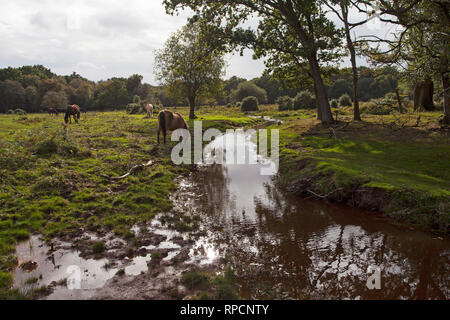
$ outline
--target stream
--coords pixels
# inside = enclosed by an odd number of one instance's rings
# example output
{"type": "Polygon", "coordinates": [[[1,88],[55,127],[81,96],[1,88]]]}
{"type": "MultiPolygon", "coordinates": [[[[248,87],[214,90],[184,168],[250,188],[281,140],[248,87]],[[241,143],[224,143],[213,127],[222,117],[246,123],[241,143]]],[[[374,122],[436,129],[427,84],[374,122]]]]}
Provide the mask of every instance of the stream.
{"type": "MultiPolygon", "coordinates": [[[[142,254],[129,257],[110,266],[107,258],[95,259],[81,258],[78,252],[71,249],[70,244],[60,243],[56,251],[49,256],[49,247],[35,236],[19,245],[17,251],[19,262],[34,261],[38,264],[31,270],[16,269],[14,276],[15,287],[22,288],[30,276],[39,277],[38,284],[53,285],[55,289],[48,299],[129,298],[141,297],[142,293],[158,289],[148,275],[152,258],[150,252],[155,249],[165,253],[157,280],[162,283],[170,273],[175,278],[190,268],[222,261],[232,265],[235,272],[239,296],[249,299],[448,299],[450,295],[449,277],[450,241],[432,234],[390,224],[381,215],[319,200],[304,199],[288,194],[277,187],[275,175],[261,175],[260,169],[271,165],[271,160],[259,157],[257,164],[227,164],[199,165],[197,170],[180,182],[180,189],[173,199],[175,208],[191,215],[200,215],[202,219],[200,235],[195,237],[169,230],[157,216],[147,229],[133,230],[163,237],[158,243],[142,248],[142,254]],[[69,290],[54,283],[67,276],[67,268],[71,265],[79,265],[82,276],[81,290],[69,290]],[[379,289],[369,289],[366,282],[375,269],[379,268],[379,289]],[[122,282],[112,279],[120,268],[126,273],[122,282]],[[187,253],[183,262],[173,263],[184,247],[187,253]]],[[[242,145],[248,153],[257,149],[253,139],[241,132],[230,149],[228,134],[218,137],[205,147],[207,157],[234,152],[234,146],[242,145]]],[[[111,237],[108,248],[122,248],[120,241],[111,237]]],[[[156,290],[153,297],[162,298],[156,290]]]]}

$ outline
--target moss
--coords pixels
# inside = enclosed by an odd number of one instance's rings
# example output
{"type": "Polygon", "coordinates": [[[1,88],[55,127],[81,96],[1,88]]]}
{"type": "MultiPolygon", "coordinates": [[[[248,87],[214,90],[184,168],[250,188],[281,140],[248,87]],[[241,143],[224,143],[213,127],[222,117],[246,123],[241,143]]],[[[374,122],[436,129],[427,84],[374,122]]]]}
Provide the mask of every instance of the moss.
{"type": "Polygon", "coordinates": [[[100,241],[97,241],[92,244],[92,251],[95,253],[100,253],[104,251],[105,249],[105,245],[104,243],[100,241]]]}

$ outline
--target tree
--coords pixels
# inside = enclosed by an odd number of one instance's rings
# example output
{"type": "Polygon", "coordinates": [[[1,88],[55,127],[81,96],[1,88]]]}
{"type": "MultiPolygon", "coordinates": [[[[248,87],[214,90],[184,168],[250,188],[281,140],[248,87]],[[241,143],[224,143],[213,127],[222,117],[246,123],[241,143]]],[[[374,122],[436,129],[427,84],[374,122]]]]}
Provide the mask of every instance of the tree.
{"type": "Polygon", "coordinates": [[[251,82],[240,82],[236,89],[232,91],[231,96],[231,100],[234,102],[242,101],[245,97],[253,96],[257,98],[259,104],[266,104],[267,102],[267,94],[265,90],[259,87],[255,84],[251,82]]]}
{"type": "Polygon", "coordinates": [[[143,78],[144,77],[138,74],[134,74],[127,79],[126,83],[126,87],[130,96],[134,95],[138,89],[141,85],[141,82],[143,78]]]}
{"type": "Polygon", "coordinates": [[[25,88],[25,93],[24,91],[25,96],[25,100],[26,108],[25,106],[26,111],[31,112],[37,112],[38,110],[38,103],[37,105],[38,99],[38,92],[35,86],[30,85],[25,88]]]}
{"type": "Polygon", "coordinates": [[[5,112],[9,109],[22,108],[25,101],[25,91],[21,84],[17,81],[13,80],[6,80],[4,81],[0,81],[0,111],[5,112]]]}
{"type": "Polygon", "coordinates": [[[195,107],[198,98],[211,94],[220,88],[221,78],[224,74],[225,62],[223,53],[212,45],[213,41],[211,37],[215,36],[203,31],[199,24],[193,23],[184,27],[179,31],[171,35],[165,44],[164,48],[156,52],[155,61],[155,73],[157,80],[166,85],[167,85],[172,95],[185,97],[188,101],[190,109],[189,117],[192,119],[196,118],[195,113],[195,107]]]}
{"type": "Polygon", "coordinates": [[[340,46],[340,35],[332,22],[327,19],[319,1],[311,0],[304,1],[296,0],[274,0],[270,1],[248,0],[226,0],[222,1],[212,0],[199,1],[195,0],[163,0],[169,14],[173,14],[177,9],[188,7],[195,11],[197,15],[209,25],[217,28],[216,37],[228,39],[233,43],[245,47],[252,47],[255,51],[256,56],[268,56],[281,54],[290,61],[297,61],[299,66],[307,66],[313,80],[318,106],[318,118],[327,124],[332,123],[333,119],[322,76],[321,63],[330,61],[335,58],[335,49],[340,46]],[[258,30],[241,30],[240,25],[253,15],[260,17],[258,30]]]}
{"type": "Polygon", "coordinates": [[[354,117],[352,118],[356,121],[361,121],[359,106],[358,81],[358,75],[356,61],[356,54],[355,45],[350,33],[351,29],[366,22],[366,20],[353,24],[349,22],[349,9],[351,6],[350,0],[333,0],[331,1],[324,1],[327,6],[331,9],[344,24],[344,30],[346,38],[348,52],[350,53],[350,59],[352,67],[353,94],[354,117]],[[334,5],[338,5],[339,9],[335,9],[334,5]]]}
{"type": "MultiPolygon", "coordinates": [[[[387,39],[381,39],[375,36],[368,36],[365,42],[376,45],[376,48],[369,48],[365,51],[375,62],[389,64],[397,64],[406,69],[406,76],[412,81],[416,82],[429,76],[442,83],[442,94],[444,98],[444,114],[443,123],[448,125],[450,121],[450,114],[449,99],[450,89],[449,85],[450,69],[449,63],[450,59],[449,41],[450,35],[450,2],[441,0],[404,0],[400,2],[396,1],[379,0],[377,3],[380,20],[392,24],[400,26],[393,40],[387,39]],[[381,48],[380,44],[385,44],[389,47],[385,49],[381,48]]],[[[356,7],[362,12],[374,11],[372,1],[361,1],[356,7]]]]}
{"type": "Polygon", "coordinates": [[[123,107],[129,102],[129,98],[125,83],[122,79],[117,78],[113,78],[107,81],[102,82],[98,85],[96,103],[99,108],[104,109],[114,109],[118,108],[123,107]]]}
{"type": "Polygon", "coordinates": [[[67,106],[68,104],[68,100],[66,95],[63,91],[58,92],[52,91],[48,91],[44,96],[42,100],[41,106],[45,108],[63,108],[67,106]]]}

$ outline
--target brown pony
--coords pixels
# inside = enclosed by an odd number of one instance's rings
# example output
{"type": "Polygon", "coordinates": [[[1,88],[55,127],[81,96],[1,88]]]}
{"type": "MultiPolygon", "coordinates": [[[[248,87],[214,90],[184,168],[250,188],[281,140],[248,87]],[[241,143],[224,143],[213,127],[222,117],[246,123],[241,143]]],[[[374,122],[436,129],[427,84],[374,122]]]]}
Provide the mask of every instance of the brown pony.
{"type": "Polygon", "coordinates": [[[145,109],[149,118],[152,118],[154,108],[152,104],[146,104],[145,107],[145,109]]]}
{"type": "Polygon", "coordinates": [[[49,115],[58,115],[58,113],[57,109],[53,108],[48,108],[48,111],[49,115]]]}
{"type": "Polygon", "coordinates": [[[76,123],[78,123],[78,119],[80,119],[80,107],[77,105],[69,105],[66,110],[65,117],[64,119],[66,124],[70,121],[71,124],[71,117],[72,115],[76,123]]]}
{"type": "Polygon", "coordinates": [[[161,110],[158,115],[158,134],[157,132],[158,140],[159,145],[160,132],[162,131],[164,138],[164,144],[166,144],[166,137],[167,131],[173,131],[180,128],[187,129],[189,128],[186,122],[180,113],[167,110],[161,110]]]}

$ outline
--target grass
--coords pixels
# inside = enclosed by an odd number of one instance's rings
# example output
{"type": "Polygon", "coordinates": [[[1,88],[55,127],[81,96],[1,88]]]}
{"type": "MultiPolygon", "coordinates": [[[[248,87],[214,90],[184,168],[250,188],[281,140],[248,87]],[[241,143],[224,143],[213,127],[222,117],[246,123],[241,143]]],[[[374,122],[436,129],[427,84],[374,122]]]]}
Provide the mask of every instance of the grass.
{"type": "Polygon", "coordinates": [[[234,284],[235,276],[234,272],[230,266],[227,266],[223,275],[215,276],[213,279],[209,273],[197,271],[191,271],[182,275],[182,282],[189,290],[202,290],[198,297],[199,300],[209,300],[213,298],[217,300],[236,300],[240,298],[235,291],[234,284]]]}
{"type": "MultiPolygon", "coordinates": [[[[448,134],[436,132],[440,113],[434,112],[420,113],[420,125],[415,127],[418,115],[414,113],[379,116],[363,114],[363,122],[352,122],[351,108],[338,108],[339,120],[343,122],[349,122],[348,126],[333,133],[310,116],[311,111],[305,111],[305,116],[299,116],[297,112],[282,112],[287,115],[280,127],[280,180],[283,186],[292,186],[300,181],[304,193],[308,189],[320,195],[329,195],[331,199],[349,202],[354,205],[369,209],[381,210],[397,220],[422,226],[447,233],[450,220],[450,147],[448,134]],[[368,194],[374,201],[367,201],[358,192],[368,194]],[[382,197],[375,205],[375,192],[382,197]],[[358,198],[353,204],[349,198],[358,198]]],[[[265,115],[277,116],[278,111],[267,109],[265,115]]]]}
{"type": "MultiPolygon", "coordinates": [[[[157,119],[143,119],[143,115],[128,115],[124,112],[91,112],[77,124],[72,124],[65,131],[62,119],[43,114],[17,115],[0,115],[0,298],[15,298],[17,294],[9,289],[13,283],[9,272],[17,265],[14,246],[34,232],[42,233],[47,239],[76,233],[83,228],[94,232],[113,231],[120,237],[132,240],[134,235],[129,228],[139,222],[147,222],[158,212],[169,211],[172,206],[169,196],[177,187],[175,178],[190,172],[190,165],[174,166],[170,159],[171,148],[175,143],[171,142],[166,146],[156,144],[157,119]],[[119,181],[108,179],[124,174],[134,165],[146,162],[150,159],[155,160],[154,165],[119,181]]],[[[447,233],[449,224],[450,170],[450,147],[448,135],[429,130],[436,127],[440,113],[436,112],[421,113],[420,127],[410,127],[416,122],[417,114],[379,116],[363,114],[363,123],[351,122],[351,108],[336,109],[340,121],[350,122],[346,128],[331,135],[329,129],[320,125],[313,110],[278,111],[275,106],[262,106],[253,115],[263,115],[284,120],[283,124],[271,126],[280,130],[280,183],[285,186],[292,186],[305,179],[309,179],[308,188],[323,196],[338,189],[343,190],[332,195],[335,200],[342,201],[360,190],[365,190],[369,196],[374,189],[383,193],[383,210],[396,219],[426,226],[447,233]]],[[[261,120],[249,118],[237,108],[216,107],[199,109],[196,114],[203,123],[203,130],[213,127],[222,130],[229,128],[258,125],[261,120]]],[[[179,230],[187,230],[196,222],[179,217],[171,221],[179,230]]],[[[188,114],[187,108],[177,108],[186,118],[188,114]]],[[[227,296],[228,289],[225,284],[221,296],[227,296]]],[[[194,122],[189,120],[189,126],[193,131],[194,122]]]]}
{"type": "MultiPolygon", "coordinates": [[[[73,124],[64,129],[62,117],[53,117],[46,114],[10,115],[0,115],[0,296],[5,298],[12,282],[9,272],[16,266],[15,247],[18,242],[29,238],[30,233],[37,232],[49,239],[77,233],[84,229],[94,232],[113,231],[116,235],[131,240],[134,236],[130,229],[136,223],[149,221],[157,213],[170,210],[172,206],[169,196],[176,188],[176,177],[190,173],[189,165],[174,166],[169,156],[174,142],[157,146],[157,119],[144,119],[144,115],[128,115],[124,112],[92,112],[83,117],[78,124],[73,124]],[[136,164],[145,163],[152,158],[156,164],[117,182],[109,178],[121,176],[136,164]]],[[[251,125],[258,121],[246,117],[240,112],[228,110],[228,117],[218,116],[225,110],[218,108],[198,111],[199,120],[203,120],[203,130],[213,127],[221,129],[251,125]]],[[[104,249],[97,243],[91,248],[95,252],[100,252],[104,249]]],[[[188,108],[176,108],[187,118],[188,108]]],[[[193,121],[188,123],[193,129],[193,121]]]]}

